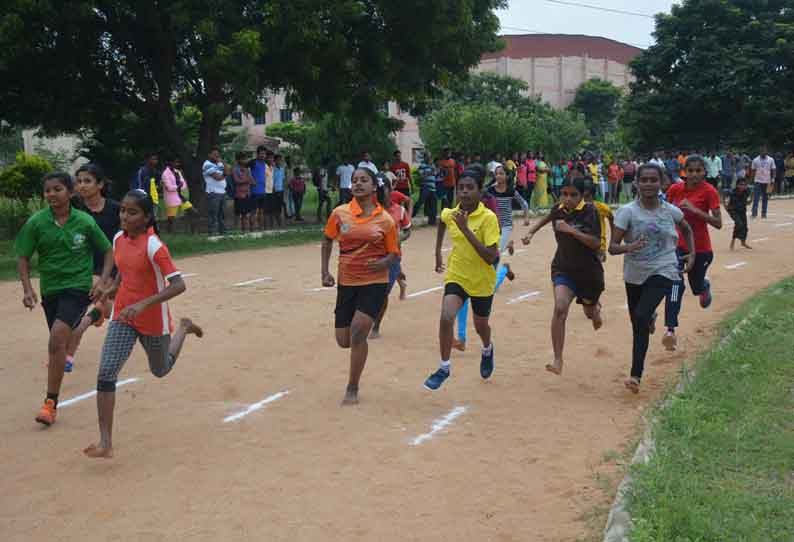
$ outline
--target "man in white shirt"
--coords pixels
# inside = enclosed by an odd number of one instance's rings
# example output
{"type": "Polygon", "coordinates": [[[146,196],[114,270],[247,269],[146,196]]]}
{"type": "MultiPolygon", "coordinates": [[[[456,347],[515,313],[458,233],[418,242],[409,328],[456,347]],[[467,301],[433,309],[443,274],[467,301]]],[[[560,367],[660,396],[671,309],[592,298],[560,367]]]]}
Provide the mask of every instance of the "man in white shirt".
{"type": "Polygon", "coordinates": [[[654,164],[660,167],[664,172],[666,169],[666,167],[660,151],[656,151],[653,157],[650,161],[651,164],[654,164]]]}
{"type": "Polygon", "coordinates": [[[371,161],[371,157],[369,151],[364,151],[362,154],[362,159],[359,163],[357,167],[360,168],[364,168],[368,169],[377,175],[378,171],[379,173],[377,166],[371,161]]]}
{"type": "Polygon", "coordinates": [[[716,151],[712,150],[709,155],[704,158],[704,162],[706,171],[706,180],[719,191],[719,184],[720,172],[722,169],[722,161],[720,157],[716,155],[716,151]]]}
{"type": "Polygon", "coordinates": [[[207,160],[203,163],[202,170],[202,174],[204,179],[208,205],[208,235],[211,236],[215,234],[221,235],[225,234],[225,225],[224,206],[226,191],[226,169],[220,157],[220,152],[218,148],[213,148],[210,152],[207,160]]]}
{"type": "Polygon", "coordinates": [[[340,192],[339,201],[339,205],[349,203],[352,198],[352,179],[355,169],[350,160],[346,160],[344,163],[339,165],[336,170],[336,180],[340,192]]]}
{"type": "Polygon", "coordinates": [[[754,179],[754,190],[752,210],[752,217],[756,219],[758,212],[758,207],[759,199],[762,199],[762,219],[767,218],[768,196],[768,188],[775,177],[776,166],[773,158],[768,155],[767,147],[762,147],[761,154],[752,161],[751,170],[751,175],[754,179]]]}

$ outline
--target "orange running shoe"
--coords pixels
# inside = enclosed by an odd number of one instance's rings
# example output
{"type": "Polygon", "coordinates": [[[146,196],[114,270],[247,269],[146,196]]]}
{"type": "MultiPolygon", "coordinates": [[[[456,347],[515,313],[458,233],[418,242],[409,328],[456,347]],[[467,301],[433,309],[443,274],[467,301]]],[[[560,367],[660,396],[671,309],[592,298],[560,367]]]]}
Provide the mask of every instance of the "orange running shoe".
{"type": "Polygon", "coordinates": [[[46,399],[40,410],[38,416],[36,417],[36,421],[47,426],[51,425],[55,422],[56,416],[56,409],[55,402],[51,399],[46,399]]]}

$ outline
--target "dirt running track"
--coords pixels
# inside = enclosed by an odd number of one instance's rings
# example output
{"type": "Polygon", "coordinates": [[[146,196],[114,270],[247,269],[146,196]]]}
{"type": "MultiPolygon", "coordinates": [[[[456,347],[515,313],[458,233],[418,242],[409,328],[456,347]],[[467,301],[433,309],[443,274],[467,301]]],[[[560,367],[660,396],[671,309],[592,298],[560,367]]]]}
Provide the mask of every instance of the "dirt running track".
{"type": "MultiPolygon", "coordinates": [[[[681,349],[672,355],[662,351],[659,334],[653,338],[642,394],[631,396],[621,384],[630,366],[631,337],[619,256],[607,261],[604,329],[595,334],[578,308],[570,313],[565,375],[560,379],[543,370],[552,355],[548,326],[552,308],[548,269],[554,246],[551,231],[543,230],[529,249],[513,257],[518,278],[497,293],[493,315],[497,370],[489,382],[480,380],[478,346],[453,357],[453,375],[440,392],[430,393],[421,384],[438,362],[437,333],[440,291],[397,302],[395,291],[381,340],[372,342],[358,407],[339,407],[347,377],[348,353],[335,346],[332,327],[333,291],[308,291],[319,286],[319,244],[184,259],[177,264],[187,274],[188,292],[171,305],[174,315],[190,315],[207,330],[203,341],[189,340],[174,371],[161,381],[151,375],[139,346],[120,378],[142,377],[118,390],[113,460],[89,460],[80,451],[98,437],[93,397],[61,408],[56,426],[44,430],[33,421],[45,389],[46,327],[41,309],[24,311],[18,283],[1,283],[0,326],[3,330],[0,366],[0,538],[4,541],[319,541],[572,541],[588,532],[581,515],[608,498],[594,486],[594,474],[604,471],[603,455],[619,448],[633,435],[643,406],[656,397],[684,360],[706,345],[711,326],[756,290],[794,272],[794,201],[775,201],[770,219],[749,224],[756,250],[728,252],[731,224],[713,234],[717,255],[711,273],[715,302],[706,312],[689,293],[682,314],[681,349]],[[417,447],[410,440],[432,430],[433,423],[460,405],[466,411],[417,447]],[[235,421],[224,424],[224,418],[285,389],[290,393],[235,421]],[[263,277],[274,279],[238,287],[231,285],[263,277]],[[511,304],[510,299],[535,291],[542,293],[511,304]]],[[[405,245],[405,267],[413,293],[441,284],[433,271],[433,230],[422,229],[405,245]]],[[[98,355],[104,333],[91,329],[86,335],[74,372],[65,378],[61,401],[94,390],[98,355]]]]}

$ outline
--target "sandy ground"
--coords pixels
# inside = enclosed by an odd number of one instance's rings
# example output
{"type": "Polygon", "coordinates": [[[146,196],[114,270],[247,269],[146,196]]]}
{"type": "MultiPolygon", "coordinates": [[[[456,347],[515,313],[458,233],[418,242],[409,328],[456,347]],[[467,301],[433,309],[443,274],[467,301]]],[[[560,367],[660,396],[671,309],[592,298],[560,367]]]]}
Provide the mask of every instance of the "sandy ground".
{"type": "MultiPolygon", "coordinates": [[[[569,319],[566,374],[560,379],[543,370],[552,357],[549,330],[552,303],[548,268],[555,244],[548,228],[539,234],[531,247],[512,258],[518,280],[505,284],[495,299],[493,321],[497,371],[484,383],[478,373],[479,349],[472,329],[469,352],[453,355],[453,376],[439,393],[427,392],[421,384],[438,363],[437,332],[440,291],[398,302],[394,292],[381,339],[372,342],[358,407],[340,407],[348,370],[348,353],[334,345],[332,313],[335,293],[319,286],[319,244],[183,259],[177,265],[188,274],[188,292],[171,305],[174,316],[189,315],[206,328],[204,340],[189,340],[174,371],[160,382],[150,374],[139,346],[120,377],[141,379],[118,389],[113,460],[89,460],[80,453],[83,447],[96,440],[96,415],[93,397],[60,408],[57,424],[45,430],[33,421],[45,389],[46,330],[42,310],[24,311],[17,283],[1,283],[0,327],[4,330],[0,363],[0,532],[4,541],[114,540],[423,541],[572,541],[587,534],[584,514],[609,500],[593,479],[614,469],[603,460],[633,437],[644,406],[656,398],[682,362],[707,345],[711,326],[758,289],[794,271],[794,201],[773,202],[770,219],[749,224],[756,250],[728,252],[731,225],[712,233],[717,253],[711,275],[715,301],[705,312],[689,294],[682,314],[681,349],[667,354],[654,336],[641,395],[630,395],[621,384],[630,366],[631,337],[619,256],[607,261],[604,328],[596,334],[577,308],[569,319]],[[410,443],[458,406],[466,411],[416,447],[410,443]],[[283,390],[290,393],[231,423],[224,418],[283,390]],[[234,284],[264,277],[273,279],[235,288],[234,284]],[[515,302],[519,296],[537,291],[541,294],[515,302]]],[[[406,244],[404,263],[412,293],[439,286],[441,279],[433,273],[433,230],[422,229],[406,244]]],[[[86,335],[74,372],[65,378],[61,401],[94,390],[98,355],[104,333],[91,329],[86,335]]]]}

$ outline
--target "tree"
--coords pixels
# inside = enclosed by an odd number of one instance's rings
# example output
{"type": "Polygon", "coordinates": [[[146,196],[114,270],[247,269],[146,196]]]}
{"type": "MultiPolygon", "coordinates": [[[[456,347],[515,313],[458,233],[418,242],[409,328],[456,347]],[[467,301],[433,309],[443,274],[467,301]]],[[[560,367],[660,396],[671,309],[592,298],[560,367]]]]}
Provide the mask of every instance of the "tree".
{"type": "Polygon", "coordinates": [[[794,8],[789,0],[750,1],[746,0],[685,0],[679,5],[674,5],[669,15],[657,14],[655,33],[656,43],[637,57],[630,65],[635,77],[621,122],[626,128],[628,137],[644,150],[674,147],[712,147],[719,143],[747,145],[765,142],[776,145],[794,141],[794,8]]]}
{"type": "Polygon", "coordinates": [[[401,129],[404,123],[380,113],[374,114],[366,118],[346,113],[328,113],[312,125],[306,136],[306,140],[303,149],[305,160],[311,165],[319,165],[329,160],[331,164],[338,164],[349,159],[357,159],[364,150],[368,151],[377,165],[391,158],[396,147],[391,135],[401,129]]]}
{"type": "Polygon", "coordinates": [[[0,171],[0,196],[25,201],[42,194],[43,186],[42,182],[45,175],[53,170],[53,166],[44,158],[19,152],[16,156],[15,161],[0,171]]]}
{"type": "Polygon", "coordinates": [[[574,100],[570,106],[571,110],[583,114],[589,131],[594,138],[599,139],[607,132],[615,127],[622,93],[621,89],[612,83],[598,78],[593,78],[583,83],[577,88],[574,100]]]}
{"type": "Polygon", "coordinates": [[[7,0],[0,15],[0,115],[9,122],[37,123],[49,132],[92,130],[112,117],[134,114],[149,128],[150,145],[175,152],[185,164],[192,193],[201,193],[199,162],[216,143],[225,118],[239,106],[252,113],[261,113],[268,90],[286,89],[292,108],[315,114],[337,110],[340,103],[348,102],[355,113],[373,111],[387,97],[409,106],[433,94],[438,86],[478,62],[483,52],[497,49],[498,20],[493,10],[506,6],[505,0],[439,0],[432,2],[395,2],[388,0],[297,0],[272,2],[191,0],[155,1],[7,0]],[[189,146],[177,123],[178,109],[192,105],[201,114],[196,147],[189,146]]]}
{"type": "Polygon", "coordinates": [[[266,127],[266,132],[268,136],[277,137],[290,144],[303,148],[311,131],[314,127],[311,122],[284,122],[271,124],[266,127]]]}
{"type": "Polygon", "coordinates": [[[539,97],[529,96],[529,85],[523,80],[508,76],[504,76],[488,72],[481,73],[466,73],[453,80],[447,89],[442,90],[441,95],[427,106],[425,114],[442,107],[448,103],[453,103],[469,105],[492,105],[514,113],[530,114],[544,107],[539,97]]]}

